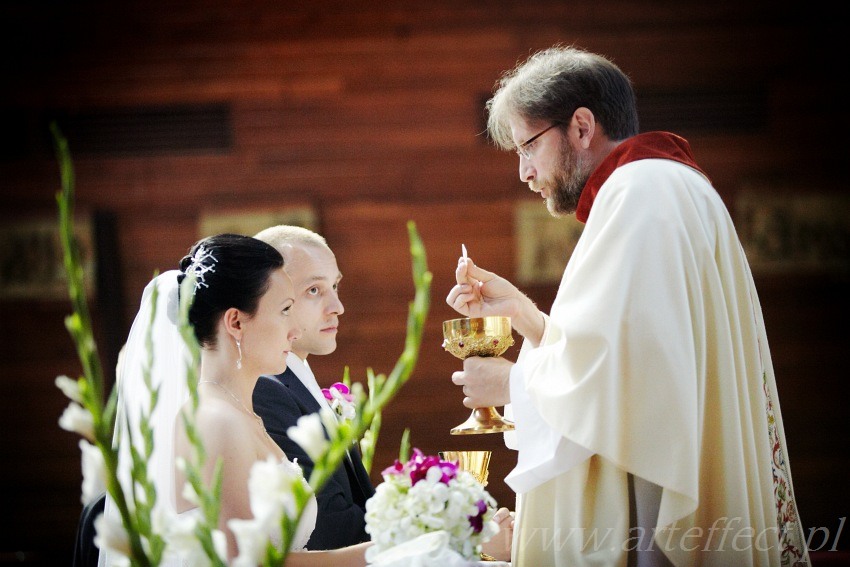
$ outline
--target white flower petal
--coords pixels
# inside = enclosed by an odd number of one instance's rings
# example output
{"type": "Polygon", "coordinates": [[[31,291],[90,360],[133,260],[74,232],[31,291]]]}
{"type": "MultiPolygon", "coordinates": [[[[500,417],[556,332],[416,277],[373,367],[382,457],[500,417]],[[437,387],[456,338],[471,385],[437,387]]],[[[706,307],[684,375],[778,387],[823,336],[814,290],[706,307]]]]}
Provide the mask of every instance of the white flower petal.
{"type": "MultiPolygon", "coordinates": [[[[314,461],[318,460],[327,450],[329,443],[325,435],[322,425],[323,419],[318,415],[314,413],[299,418],[295,426],[288,428],[287,435],[300,446],[304,449],[308,456],[314,461]]],[[[331,419],[336,420],[331,415],[331,419]]],[[[330,414],[329,409],[326,413],[330,414]]]]}
{"type": "Polygon", "coordinates": [[[55,380],[55,384],[70,400],[82,404],[82,397],[79,382],[76,380],[72,379],[66,375],[59,375],[55,380]]]}
{"type": "Polygon", "coordinates": [[[83,478],[81,500],[84,506],[95,500],[100,494],[106,490],[106,475],[104,459],[102,454],[99,448],[85,440],[81,439],[78,444],[81,450],[81,459],[83,478]]]}
{"type": "Polygon", "coordinates": [[[255,520],[231,519],[226,523],[236,538],[238,549],[238,554],[232,563],[232,567],[255,567],[262,562],[266,547],[269,540],[265,527],[259,522],[255,520]]]}
{"type": "Polygon", "coordinates": [[[213,546],[216,552],[219,557],[224,558],[227,556],[227,541],[226,534],[222,531],[217,529],[212,531],[213,546]]]}
{"type": "Polygon", "coordinates": [[[71,402],[65,410],[59,420],[60,427],[68,431],[77,433],[90,441],[94,441],[94,429],[93,418],[90,412],[75,402],[71,402]]]}
{"type": "Polygon", "coordinates": [[[107,518],[106,514],[101,514],[95,519],[94,523],[96,534],[94,540],[95,545],[100,549],[107,549],[111,552],[117,553],[122,556],[129,557],[131,552],[128,535],[121,522],[120,518],[114,517],[107,518]]]}

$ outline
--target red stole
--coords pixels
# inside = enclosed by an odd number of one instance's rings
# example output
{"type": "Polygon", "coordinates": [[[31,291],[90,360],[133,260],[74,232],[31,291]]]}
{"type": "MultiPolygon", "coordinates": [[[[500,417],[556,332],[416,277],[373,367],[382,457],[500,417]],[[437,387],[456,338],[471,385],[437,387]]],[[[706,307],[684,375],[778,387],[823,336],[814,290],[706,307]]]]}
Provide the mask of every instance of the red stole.
{"type": "Polygon", "coordinates": [[[666,132],[649,132],[631,137],[619,144],[595,169],[584,186],[577,205],[576,219],[585,224],[593,203],[601,187],[613,172],[617,168],[628,163],[644,159],[665,159],[680,162],[698,171],[708,177],[695,162],[688,142],[680,136],[666,132]]]}

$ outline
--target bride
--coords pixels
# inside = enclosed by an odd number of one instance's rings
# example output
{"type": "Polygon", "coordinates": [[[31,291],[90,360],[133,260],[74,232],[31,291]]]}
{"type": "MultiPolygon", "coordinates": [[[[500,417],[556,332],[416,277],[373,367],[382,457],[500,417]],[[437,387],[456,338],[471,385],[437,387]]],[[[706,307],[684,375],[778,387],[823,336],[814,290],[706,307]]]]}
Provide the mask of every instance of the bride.
{"type": "MultiPolygon", "coordinates": [[[[118,368],[119,407],[116,428],[121,452],[119,477],[126,493],[130,484],[130,443],[140,447],[139,423],[149,396],[142,369],[146,356],[152,308],[156,309],[151,336],[153,343],[152,385],[160,388],[158,405],[149,419],[154,431],[154,452],[146,464],[166,514],[194,514],[197,506],[183,495],[184,473],[175,463],[192,459],[193,451],[178,413],[190,404],[186,380],[187,352],[175,326],[179,285],[187,275],[195,276],[194,296],[188,317],[201,348],[198,388],[199,402],[194,423],[208,456],[200,468],[204,482],[210,485],[217,461],[222,463],[222,483],[219,528],[226,536],[228,562],[237,555],[236,539],[227,524],[230,519],[251,519],[248,480],[252,464],[272,456],[286,466],[286,456],[266,432],[259,417],[253,412],[252,393],[259,376],[283,373],[287,354],[302,332],[292,310],[295,299],[292,282],[283,268],[283,258],[272,246],[250,237],[225,234],[199,240],[180,262],[180,269],[163,273],[148,285],[118,368]],[[155,286],[161,299],[153,307],[149,299],[155,286]]],[[[365,553],[369,542],[331,551],[307,551],[303,549],[315,524],[316,504],[313,496],[301,519],[286,566],[366,566],[365,553]]],[[[107,550],[101,550],[99,565],[111,565],[117,558],[107,550]]],[[[106,515],[117,516],[114,504],[107,499],[106,515]]],[[[180,564],[175,558],[168,558],[163,564],[180,564]]]]}

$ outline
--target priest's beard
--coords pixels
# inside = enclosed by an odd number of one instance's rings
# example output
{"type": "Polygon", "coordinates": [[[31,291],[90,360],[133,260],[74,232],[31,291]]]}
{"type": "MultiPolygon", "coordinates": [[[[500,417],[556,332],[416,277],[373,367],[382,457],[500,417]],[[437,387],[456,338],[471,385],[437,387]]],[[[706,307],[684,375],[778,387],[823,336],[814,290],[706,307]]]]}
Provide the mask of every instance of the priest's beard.
{"type": "Polygon", "coordinates": [[[552,215],[556,217],[566,216],[575,212],[582,191],[593,169],[587,165],[569,143],[562,140],[560,167],[553,174],[550,183],[552,187],[551,196],[546,199],[547,208],[552,215]]]}

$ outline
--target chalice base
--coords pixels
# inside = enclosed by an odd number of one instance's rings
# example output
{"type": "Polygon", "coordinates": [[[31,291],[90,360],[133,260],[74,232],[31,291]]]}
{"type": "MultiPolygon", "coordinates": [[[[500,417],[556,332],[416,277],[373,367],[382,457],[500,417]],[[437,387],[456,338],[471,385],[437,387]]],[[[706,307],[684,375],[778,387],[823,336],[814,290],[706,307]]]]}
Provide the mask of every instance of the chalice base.
{"type": "Polygon", "coordinates": [[[475,408],[467,420],[449,431],[453,435],[496,433],[514,430],[515,427],[513,422],[504,418],[492,407],[486,407],[482,408],[475,408]]]}

